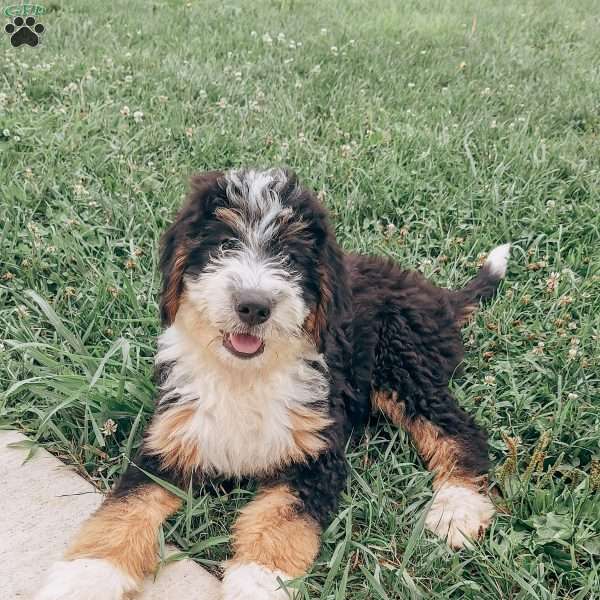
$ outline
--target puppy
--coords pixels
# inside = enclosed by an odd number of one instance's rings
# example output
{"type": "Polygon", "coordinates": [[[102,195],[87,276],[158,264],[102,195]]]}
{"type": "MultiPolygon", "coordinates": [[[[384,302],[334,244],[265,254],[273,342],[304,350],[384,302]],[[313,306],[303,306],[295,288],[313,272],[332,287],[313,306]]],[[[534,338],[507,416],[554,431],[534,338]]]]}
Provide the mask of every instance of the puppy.
{"type": "Polygon", "coordinates": [[[99,510],[85,524],[62,561],[53,567],[38,600],[118,600],[137,589],[143,576],[155,568],[157,532],[163,521],[180,508],[181,500],[156,482],[151,475],[187,489],[191,481],[196,487],[213,478],[238,480],[252,478],[260,484],[258,495],[241,512],[233,530],[233,556],[226,566],[222,588],[223,600],[288,599],[283,583],[307,572],[319,551],[320,534],[331,518],[348,475],[344,449],[351,431],[365,424],[374,408],[408,431],[425,464],[433,473],[434,498],[425,526],[457,549],[486,530],[495,510],[484,488],[488,459],[486,435],[457,404],[447,385],[463,356],[460,328],[483,299],[491,297],[505,274],[509,245],[494,248],[477,276],[460,291],[437,288],[417,272],[405,271],[389,260],[343,253],[337,243],[323,207],[289,170],[271,169],[204,173],[193,178],[191,196],[163,237],[160,264],[163,280],[159,306],[164,330],[159,339],[156,366],[159,385],[155,412],[138,455],[99,510]]]}

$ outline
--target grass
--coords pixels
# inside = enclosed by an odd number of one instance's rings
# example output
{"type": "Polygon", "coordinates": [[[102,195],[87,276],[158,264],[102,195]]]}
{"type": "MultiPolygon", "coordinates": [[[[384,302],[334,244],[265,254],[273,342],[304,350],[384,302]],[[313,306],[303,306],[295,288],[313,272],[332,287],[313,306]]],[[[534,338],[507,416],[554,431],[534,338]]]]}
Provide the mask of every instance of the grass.
{"type": "MultiPolygon", "coordinates": [[[[418,268],[441,285],[459,286],[474,274],[479,257],[499,242],[514,241],[513,259],[499,297],[464,331],[468,350],[463,373],[453,384],[458,399],[489,429],[495,469],[490,478],[504,493],[503,510],[485,540],[473,549],[454,554],[422,531],[422,511],[431,497],[428,478],[405,435],[382,420],[357,437],[348,454],[353,471],[337,517],[325,535],[321,556],[301,585],[301,598],[587,599],[600,597],[600,216],[600,21],[595,0],[527,2],[382,0],[177,2],[73,2],[50,2],[43,47],[14,49],[4,37],[0,52],[0,332],[0,426],[19,428],[107,490],[135,450],[153,405],[152,361],[157,333],[157,240],[185,193],[187,175],[198,170],[244,165],[290,164],[322,196],[332,212],[340,242],[348,249],[390,255],[407,267],[418,268]]],[[[189,497],[185,509],[164,531],[188,555],[210,567],[228,555],[228,524],[250,493],[236,490],[214,496],[189,497]]]]}

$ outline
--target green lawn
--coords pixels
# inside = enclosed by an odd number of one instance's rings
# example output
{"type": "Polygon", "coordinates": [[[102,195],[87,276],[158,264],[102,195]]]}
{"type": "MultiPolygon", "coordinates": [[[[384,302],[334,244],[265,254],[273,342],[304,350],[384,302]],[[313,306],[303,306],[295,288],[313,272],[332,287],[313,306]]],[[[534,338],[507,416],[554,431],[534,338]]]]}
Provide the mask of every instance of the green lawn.
{"type": "MultiPolygon", "coordinates": [[[[345,248],[391,256],[407,267],[419,269],[441,285],[460,285],[473,275],[484,252],[507,239],[515,242],[509,273],[499,295],[464,332],[468,350],[463,373],[452,385],[459,400],[489,429],[495,469],[490,478],[504,492],[503,510],[485,540],[473,550],[453,553],[422,530],[422,511],[431,497],[430,482],[405,434],[382,420],[357,437],[348,454],[353,470],[338,517],[327,531],[319,561],[301,585],[301,598],[591,599],[600,597],[600,13],[597,0],[507,2],[393,0],[142,2],[73,2],[50,2],[42,47],[14,49],[0,29],[0,427],[17,427],[107,489],[135,450],[153,404],[152,361],[157,333],[157,241],[186,191],[186,179],[193,171],[244,165],[288,164],[325,199],[345,248]]],[[[228,555],[228,527],[250,492],[239,490],[215,497],[194,497],[164,532],[190,556],[211,568],[228,555]]]]}

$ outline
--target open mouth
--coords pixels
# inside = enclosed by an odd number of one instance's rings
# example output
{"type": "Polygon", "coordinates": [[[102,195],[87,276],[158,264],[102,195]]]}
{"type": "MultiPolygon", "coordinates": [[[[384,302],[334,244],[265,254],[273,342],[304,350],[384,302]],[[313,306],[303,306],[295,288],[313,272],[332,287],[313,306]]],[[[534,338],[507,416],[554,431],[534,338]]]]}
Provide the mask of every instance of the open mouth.
{"type": "Polygon", "coordinates": [[[253,335],[245,334],[223,333],[223,345],[230,353],[239,358],[245,359],[249,359],[259,355],[264,351],[264,343],[262,339],[253,335]]]}

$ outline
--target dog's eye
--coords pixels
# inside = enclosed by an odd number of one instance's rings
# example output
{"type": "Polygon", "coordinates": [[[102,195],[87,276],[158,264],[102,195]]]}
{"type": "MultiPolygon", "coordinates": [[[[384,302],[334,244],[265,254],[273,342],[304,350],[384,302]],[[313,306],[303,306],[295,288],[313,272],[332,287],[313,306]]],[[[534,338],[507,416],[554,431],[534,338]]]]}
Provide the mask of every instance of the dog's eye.
{"type": "Polygon", "coordinates": [[[238,241],[233,238],[228,238],[221,243],[220,247],[221,251],[225,251],[233,249],[237,246],[237,242],[238,241]]]}

